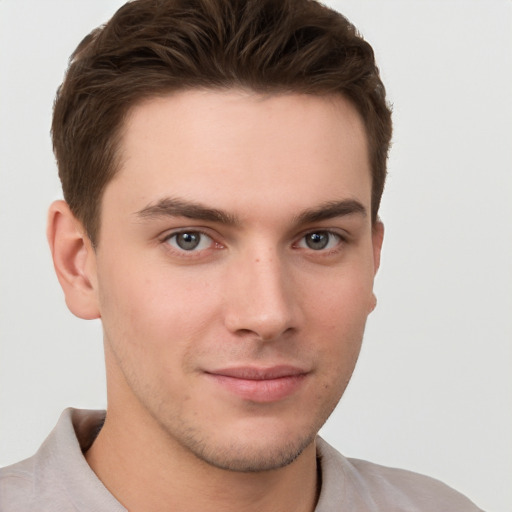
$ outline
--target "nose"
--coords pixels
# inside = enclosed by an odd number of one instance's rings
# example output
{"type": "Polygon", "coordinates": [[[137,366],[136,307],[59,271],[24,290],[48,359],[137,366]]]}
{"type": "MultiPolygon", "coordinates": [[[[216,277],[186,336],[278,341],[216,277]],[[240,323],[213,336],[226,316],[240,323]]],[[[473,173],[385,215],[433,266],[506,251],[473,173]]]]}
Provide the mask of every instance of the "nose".
{"type": "Polygon", "coordinates": [[[297,303],[297,298],[290,270],[280,258],[276,251],[268,251],[263,255],[241,258],[230,268],[225,307],[225,326],[232,332],[240,336],[253,336],[263,341],[277,340],[285,334],[297,329],[299,325],[299,309],[297,303]]]}

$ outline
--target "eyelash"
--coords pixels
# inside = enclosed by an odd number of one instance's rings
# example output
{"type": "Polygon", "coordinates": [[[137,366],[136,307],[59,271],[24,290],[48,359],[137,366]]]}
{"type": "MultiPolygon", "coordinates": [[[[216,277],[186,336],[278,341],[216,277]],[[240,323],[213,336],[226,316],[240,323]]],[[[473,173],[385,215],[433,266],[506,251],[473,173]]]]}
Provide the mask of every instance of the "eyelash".
{"type": "MultiPolygon", "coordinates": [[[[180,255],[185,255],[185,254],[189,257],[198,256],[205,251],[207,251],[213,247],[211,247],[213,244],[215,249],[220,249],[225,247],[213,239],[213,237],[203,231],[196,229],[182,229],[182,230],[171,233],[167,235],[162,239],[162,243],[166,244],[169,249],[173,252],[180,255]],[[211,241],[206,248],[195,250],[195,247],[191,250],[187,250],[180,247],[173,246],[170,242],[172,239],[176,239],[180,235],[187,235],[185,234],[194,235],[198,235],[201,237],[206,237],[211,241]]],[[[200,238],[199,245],[203,242],[200,238]]]]}
{"type": "Polygon", "coordinates": [[[328,235],[328,239],[325,247],[321,247],[320,249],[316,250],[310,247],[301,247],[307,250],[324,255],[328,254],[332,254],[338,251],[340,244],[346,241],[343,236],[336,232],[328,230],[312,230],[302,235],[299,239],[294,245],[294,247],[298,247],[303,241],[306,246],[308,244],[307,237],[311,237],[314,235],[321,236],[328,235]],[[335,246],[328,247],[333,241],[335,242],[335,246]]]}
{"type": "MultiPolygon", "coordinates": [[[[199,229],[183,229],[167,235],[161,240],[168,248],[172,252],[181,256],[189,257],[198,257],[206,251],[213,249],[224,249],[224,245],[215,241],[213,237],[199,229]],[[198,250],[195,247],[190,250],[187,250],[170,243],[171,239],[175,239],[180,235],[187,235],[197,235],[210,239],[209,246],[198,250]]],[[[346,237],[337,232],[327,229],[309,230],[300,236],[297,241],[292,244],[293,249],[303,249],[314,254],[325,256],[335,254],[341,250],[341,246],[347,242],[346,237]],[[302,242],[307,245],[306,237],[314,235],[328,235],[329,239],[327,245],[331,244],[333,237],[336,241],[335,247],[323,248],[317,250],[307,247],[298,247],[302,242]]],[[[203,240],[199,240],[200,246],[203,240]]]]}

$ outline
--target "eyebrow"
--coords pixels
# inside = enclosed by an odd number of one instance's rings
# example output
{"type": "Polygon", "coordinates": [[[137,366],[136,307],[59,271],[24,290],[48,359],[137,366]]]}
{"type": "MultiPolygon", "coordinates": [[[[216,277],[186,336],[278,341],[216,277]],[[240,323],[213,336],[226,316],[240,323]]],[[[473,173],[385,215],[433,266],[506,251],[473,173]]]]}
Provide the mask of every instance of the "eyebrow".
{"type": "MultiPolygon", "coordinates": [[[[149,219],[163,217],[182,217],[197,220],[201,220],[233,226],[240,225],[240,220],[236,216],[221,210],[214,208],[208,207],[199,203],[171,197],[167,197],[145,207],[136,213],[136,216],[142,219],[149,219]]],[[[352,199],[330,201],[322,204],[315,208],[304,210],[294,217],[294,224],[299,225],[308,224],[343,216],[356,215],[367,216],[367,210],[359,201],[352,199]]]]}
{"type": "Polygon", "coordinates": [[[181,217],[198,220],[202,220],[229,225],[235,225],[239,224],[239,220],[234,216],[224,211],[202,205],[202,204],[181,199],[168,197],[160,200],[154,204],[150,204],[135,214],[140,218],[145,219],[164,217],[181,217]]]}
{"type": "Polygon", "coordinates": [[[367,217],[367,211],[363,204],[356,200],[352,199],[346,199],[348,200],[332,201],[324,203],[319,206],[312,209],[308,209],[300,213],[296,218],[297,225],[308,224],[345,216],[354,215],[359,215],[363,217],[367,217]]]}

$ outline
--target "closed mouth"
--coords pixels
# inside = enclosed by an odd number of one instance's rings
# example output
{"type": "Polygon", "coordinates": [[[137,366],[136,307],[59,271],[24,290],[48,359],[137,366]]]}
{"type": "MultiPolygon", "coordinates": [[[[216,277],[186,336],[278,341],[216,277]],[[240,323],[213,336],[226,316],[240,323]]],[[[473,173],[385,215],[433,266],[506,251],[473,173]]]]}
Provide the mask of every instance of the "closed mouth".
{"type": "Polygon", "coordinates": [[[269,367],[262,367],[246,366],[221,369],[205,373],[229,392],[249,401],[264,403],[279,401],[293,394],[300,386],[309,372],[296,366],[284,365],[269,367]]]}

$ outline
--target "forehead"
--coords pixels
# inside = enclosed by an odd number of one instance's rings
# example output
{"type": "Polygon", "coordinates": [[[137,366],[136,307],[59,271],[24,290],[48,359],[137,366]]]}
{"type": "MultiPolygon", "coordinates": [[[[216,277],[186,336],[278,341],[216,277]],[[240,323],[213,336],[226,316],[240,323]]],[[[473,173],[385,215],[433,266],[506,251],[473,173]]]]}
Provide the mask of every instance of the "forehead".
{"type": "Polygon", "coordinates": [[[122,164],[116,178],[107,186],[105,202],[112,196],[111,189],[116,189],[137,208],[169,195],[195,200],[221,208],[252,205],[256,208],[284,205],[285,196],[290,208],[313,206],[303,204],[307,196],[312,203],[351,197],[369,205],[371,184],[366,135],[362,119],[350,102],[341,96],[317,96],[298,94],[262,95],[243,90],[214,91],[210,90],[192,90],[147,100],[133,108],[125,122],[120,149],[122,164]]]}

